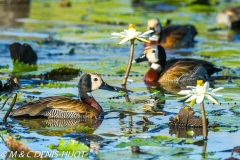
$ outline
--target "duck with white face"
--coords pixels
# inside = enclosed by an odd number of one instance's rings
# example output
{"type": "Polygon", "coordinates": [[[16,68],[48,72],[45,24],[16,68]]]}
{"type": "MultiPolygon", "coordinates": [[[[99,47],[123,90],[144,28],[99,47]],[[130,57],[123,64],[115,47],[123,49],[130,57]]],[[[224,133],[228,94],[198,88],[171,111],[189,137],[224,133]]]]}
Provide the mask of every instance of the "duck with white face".
{"type": "Polygon", "coordinates": [[[147,61],[151,64],[149,69],[145,75],[143,80],[147,83],[152,82],[166,83],[167,82],[176,83],[180,83],[190,81],[195,81],[198,79],[205,79],[209,77],[213,74],[222,70],[223,69],[217,68],[210,62],[209,62],[202,60],[186,58],[180,59],[172,59],[166,60],[166,53],[163,47],[159,45],[158,46],[154,45],[155,46],[149,46],[145,48],[144,53],[144,54],[140,56],[140,57],[134,60],[134,62],[139,63],[146,61],[147,61]]]}
{"type": "Polygon", "coordinates": [[[228,29],[239,29],[240,27],[240,7],[238,6],[239,7],[234,7],[225,9],[217,14],[216,19],[216,23],[220,24],[224,24],[228,29]]]}
{"type": "Polygon", "coordinates": [[[158,45],[158,44],[164,47],[165,48],[180,48],[193,47],[195,42],[194,39],[195,35],[196,37],[197,32],[196,28],[192,25],[168,25],[164,27],[162,27],[160,22],[159,19],[155,18],[148,20],[147,26],[147,30],[152,30],[154,31],[149,39],[150,40],[150,44],[145,43],[145,46],[152,45],[158,45]]]}
{"type": "Polygon", "coordinates": [[[12,111],[10,117],[21,118],[31,118],[35,117],[52,118],[68,118],[89,119],[97,119],[99,115],[103,113],[103,109],[97,102],[91,94],[92,91],[100,89],[119,92],[118,91],[130,92],[132,91],[121,88],[108,85],[107,83],[103,81],[100,75],[93,73],[87,73],[82,75],[79,81],[78,86],[80,100],[78,99],[74,99],[62,96],[52,96],[43,98],[36,101],[27,103],[12,111]]]}

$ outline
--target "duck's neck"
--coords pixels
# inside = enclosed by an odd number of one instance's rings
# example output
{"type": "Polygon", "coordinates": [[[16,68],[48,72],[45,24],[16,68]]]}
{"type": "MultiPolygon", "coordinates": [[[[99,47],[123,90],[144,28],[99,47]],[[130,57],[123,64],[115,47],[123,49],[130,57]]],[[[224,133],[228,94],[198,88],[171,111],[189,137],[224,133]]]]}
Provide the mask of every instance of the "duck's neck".
{"type": "Polygon", "coordinates": [[[145,73],[144,81],[147,82],[157,82],[161,75],[161,74],[164,70],[166,63],[166,53],[164,48],[160,45],[157,46],[158,50],[158,62],[154,63],[152,63],[150,68],[146,74],[145,73]]]}
{"type": "Polygon", "coordinates": [[[159,60],[157,64],[161,65],[161,69],[162,71],[165,67],[166,63],[166,57],[167,59],[165,49],[160,45],[157,46],[158,50],[158,58],[159,60]]]}
{"type": "Polygon", "coordinates": [[[163,38],[163,29],[161,25],[161,30],[158,34],[158,43],[160,44],[163,38]]]}
{"type": "Polygon", "coordinates": [[[152,63],[150,68],[146,74],[145,73],[144,81],[147,82],[157,82],[159,78],[162,71],[162,67],[161,65],[156,63],[152,63]]]}
{"type": "Polygon", "coordinates": [[[103,111],[102,107],[101,107],[93,97],[91,94],[92,93],[85,93],[79,92],[80,99],[85,103],[89,105],[97,110],[100,115],[103,111]]]}
{"type": "Polygon", "coordinates": [[[162,71],[162,66],[160,64],[156,63],[152,63],[150,67],[151,68],[157,72],[157,73],[161,73],[162,71]]]}

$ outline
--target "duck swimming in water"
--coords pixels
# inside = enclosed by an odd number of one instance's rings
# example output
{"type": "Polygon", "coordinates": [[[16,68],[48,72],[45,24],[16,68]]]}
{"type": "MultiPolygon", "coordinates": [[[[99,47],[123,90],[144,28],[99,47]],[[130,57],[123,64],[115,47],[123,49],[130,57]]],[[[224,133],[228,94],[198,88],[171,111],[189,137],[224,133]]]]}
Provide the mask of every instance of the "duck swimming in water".
{"type": "Polygon", "coordinates": [[[239,29],[240,27],[240,6],[236,6],[238,7],[227,8],[217,14],[216,19],[216,23],[220,24],[224,24],[229,29],[239,29]]]}
{"type": "Polygon", "coordinates": [[[142,61],[147,61],[151,63],[151,67],[150,68],[147,72],[144,77],[144,81],[147,83],[155,82],[164,83],[168,82],[177,83],[183,83],[192,81],[196,81],[198,79],[203,79],[207,78],[216,72],[223,70],[219,68],[215,68],[213,64],[209,62],[202,60],[183,58],[185,59],[172,59],[166,60],[166,55],[165,51],[163,47],[159,45],[158,46],[154,45],[155,46],[150,46],[146,47],[143,55],[142,55],[138,58],[134,60],[136,63],[144,62],[142,61]]]}
{"type": "Polygon", "coordinates": [[[80,79],[78,86],[79,94],[81,101],[77,99],[74,99],[62,96],[56,96],[46,97],[38,100],[34,102],[29,102],[18,108],[13,111],[10,116],[13,117],[35,117],[58,118],[81,118],[85,119],[88,118],[97,119],[100,114],[103,113],[103,109],[92,96],[91,92],[98,89],[103,89],[111,91],[119,91],[121,90],[126,91],[126,90],[118,87],[114,87],[109,85],[103,81],[100,75],[92,73],[83,74],[80,79]]]}
{"type": "MultiPolygon", "coordinates": [[[[155,18],[148,20],[147,27],[148,30],[152,30],[154,31],[152,37],[149,38],[150,42],[150,45],[154,45],[159,44],[163,46],[165,48],[175,48],[188,47],[192,47],[194,44],[194,37],[196,36],[197,32],[196,28],[192,25],[167,25],[166,27],[162,27],[160,22],[159,19],[155,18]]],[[[148,44],[145,44],[145,46],[148,46],[148,44]]]]}

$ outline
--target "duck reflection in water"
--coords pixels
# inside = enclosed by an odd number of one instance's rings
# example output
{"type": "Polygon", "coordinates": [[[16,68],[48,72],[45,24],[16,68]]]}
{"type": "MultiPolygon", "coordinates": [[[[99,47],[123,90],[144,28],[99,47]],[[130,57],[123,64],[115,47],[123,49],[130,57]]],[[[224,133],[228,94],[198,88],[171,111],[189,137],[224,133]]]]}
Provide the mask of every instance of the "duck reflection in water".
{"type": "Polygon", "coordinates": [[[80,133],[83,137],[85,133],[89,134],[93,134],[96,129],[101,125],[102,121],[103,120],[85,120],[72,118],[70,119],[59,119],[61,118],[55,119],[44,119],[40,118],[30,119],[22,119],[10,118],[14,121],[20,124],[21,126],[28,127],[28,129],[32,131],[36,131],[39,134],[49,136],[61,136],[71,134],[73,137],[75,133],[79,133],[79,134],[74,136],[79,136],[80,133]]]}

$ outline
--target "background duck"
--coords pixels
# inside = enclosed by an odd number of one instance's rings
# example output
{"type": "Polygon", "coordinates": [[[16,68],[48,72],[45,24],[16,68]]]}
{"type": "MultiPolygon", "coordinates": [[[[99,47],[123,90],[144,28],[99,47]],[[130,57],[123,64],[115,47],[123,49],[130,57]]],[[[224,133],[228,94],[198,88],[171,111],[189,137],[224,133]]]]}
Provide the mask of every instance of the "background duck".
{"type": "Polygon", "coordinates": [[[140,58],[135,59],[135,62],[138,63],[145,61],[147,61],[151,63],[151,67],[150,68],[147,72],[144,77],[144,81],[147,83],[156,82],[164,83],[168,82],[177,83],[182,83],[186,82],[195,81],[198,79],[203,79],[207,78],[214,73],[223,70],[219,68],[215,68],[213,64],[209,62],[203,60],[191,59],[183,58],[185,59],[171,59],[167,61],[166,60],[166,54],[164,48],[160,45],[156,46],[155,44],[154,46],[150,46],[145,48],[144,54],[139,57],[140,58]]]}
{"type": "MultiPolygon", "coordinates": [[[[197,32],[196,28],[192,25],[168,25],[164,27],[162,27],[160,22],[159,19],[155,18],[148,20],[147,27],[148,30],[152,30],[154,31],[152,37],[149,38],[150,42],[151,42],[150,45],[160,44],[161,45],[165,48],[175,48],[188,47],[192,47],[194,44],[194,37],[196,36],[197,32]]],[[[149,44],[145,44],[146,47],[149,44]]]]}
{"type": "Polygon", "coordinates": [[[228,29],[235,29],[240,28],[240,8],[239,6],[237,7],[229,8],[225,9],[217,14],[216,19],[216,23],[221,24],[222,24],[226,25],[228,29]]]}
{"type": "Polygon", "coordinates": [[[91,95],[91,92],[98,89],[103,89],[111,91],[119,91],[121,90],[126,91],[126,90],[118,87],[114,87],[109,85],[103,81],[100,75],[92,73],[87,74],[83,74],[80,79],[78,86],[79,94],[81,101],[77,99],[72,99],[67,97],[61,96],[56,96],[46,97],[38,100],[34,102],[30,102],[18,108],[11,113],[10,117],[37,117],[60,118],[84,118],[82,119],[90,118],[97,119],[100,114],[104,112],[102,108],[91,95]]]}

